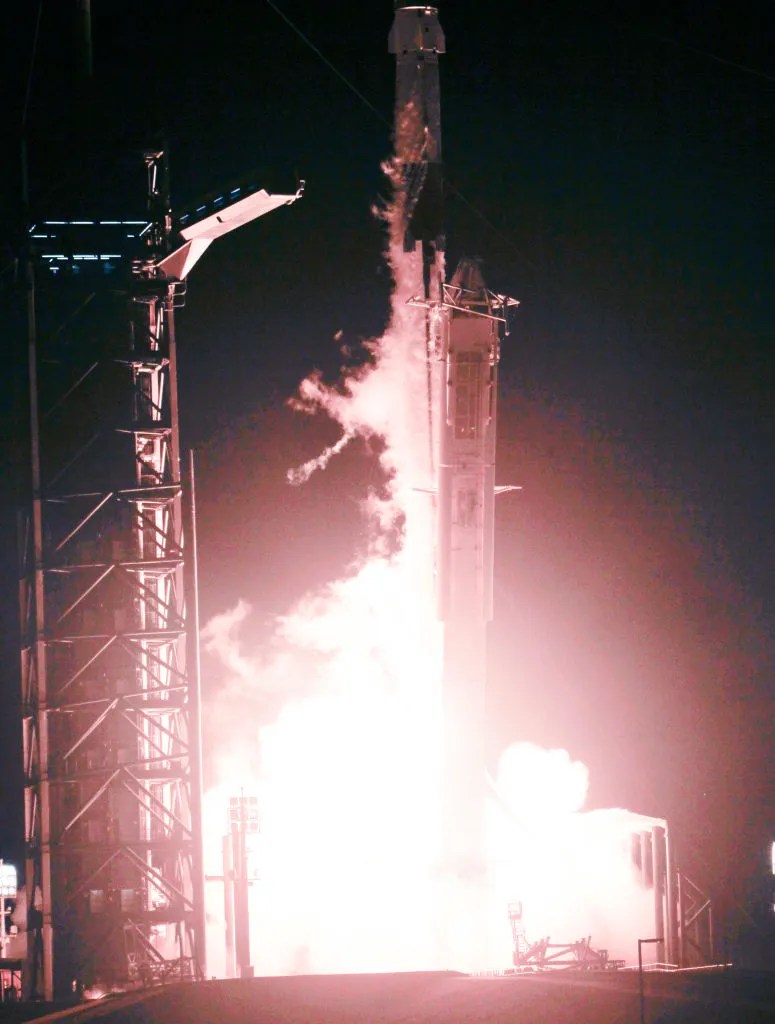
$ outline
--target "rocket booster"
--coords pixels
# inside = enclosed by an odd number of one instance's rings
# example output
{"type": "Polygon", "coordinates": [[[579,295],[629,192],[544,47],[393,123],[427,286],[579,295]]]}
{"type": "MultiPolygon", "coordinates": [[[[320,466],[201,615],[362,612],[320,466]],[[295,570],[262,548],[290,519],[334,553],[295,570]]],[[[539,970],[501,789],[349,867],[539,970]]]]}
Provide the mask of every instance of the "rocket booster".
{"type": "Polygon", "coordinates": [[[500,318],[502,298],[486,290],[477,262],[462,258],[450,282],[445,287],[446,338],[441,355],[446,366],[439,410],[438,529],[437,549],[439,613],[442,620],[451,623],[486,624],[492,617],[497,377],[502,323],[500,318]]]}
{"type": "Polygon", "coordinates": [[[448,965],[480,969],[486,956],[488,870],[484,838],[486,796],[485,707],[488,623],[492,619],[497,378],[500,345],[512,300],[486,288],[477,261],[463,258],[451,280],[445,280],[439,57],[446,49],[436,7],[397,1],[388,47],[396,59],[395,149],[397,208],[404,252],[421,255],[424,296],[414,295],[410,303],[425,309],[429,457],[436,524],[435,561],[439,617],[443,623],[443,660],[440,696],[440,865],[453,897],[439,911],[448,965]]]}
{"type": "Polygon", "coordinates": [[[453,869],[461,876],[483,877],[485,864],[483,834],[486,796],[485,753],[485,702],[487,651],[487,627],[493,612],[494,519],[497,406],[497,376],[501,340],[506,324],[508,308],[517,301],[486,289],[477,261],[463,258],[442,291],[439,356],[443,374],[438,405],[437,523],[436,558],[439,615],[444,624],[442,704],[444,723],[443,776],[444,849],[453,869]]]}
{"type": "Polygon", "coordinates": [[[424,266],[429,267],[434,263],[436,254],[444,249],[439,55],[445,53],[445,41],[435,6],[402,4],[397,0],[393,24],[389,36],[389,52],[396,56],[395,149],[403,182],[404,216],[404,250],[411,253],[419,242],[422,246],[424,266]]]}

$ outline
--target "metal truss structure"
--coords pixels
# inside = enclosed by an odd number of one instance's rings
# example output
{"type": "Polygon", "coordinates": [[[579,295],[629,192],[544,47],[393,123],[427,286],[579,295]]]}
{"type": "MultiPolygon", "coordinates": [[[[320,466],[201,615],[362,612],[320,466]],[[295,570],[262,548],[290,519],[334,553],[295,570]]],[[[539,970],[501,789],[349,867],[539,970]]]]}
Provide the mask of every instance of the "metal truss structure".
{"type": "MultiPolygon", "coordinates": [[[[656,949],[656,968],[662,970],[684,969],[714,964],[715,958],[711,900],[676,867],[666,823],[652,820],[648,826],[630,834],[632,867],[643,889],[650,891],[653,899],[653,917],[648,929],[657,937],[645,939],[634,934],[632,942],[653,944],[656,949]]],[[[625,961],[610,958],[607,950],[592,948],[590,937],[567,943],[553,943],[548,936],[535,941],[529,941],[525,928],[522,902],[514,899],[507,906],[513,944],[512,960],[515,972],[543,970],[614,970],[624,967],[625,961]]],[[[627,907],[620,909],[626,916],[627,907]]]]}
{"type": "Polygon", "coordinates": [[[250,949],[249,886],[257,879],[251,868],[251,842],[259,831],[258,799],[254,796],[241,795],[229,799],[229,832],[223,838],[225,916],[227,924],[226,946],[231,976],[253,977],[250,949]]]}
{"type": "Polygon", "coordinates": [[[666,822],[632,834],[633,848],[633,863],[640,875],[641,884],[654,892],[654,933],[664,940],[657,944],[657,960],[662,965],[683,968],[712,964],[715,960],[712,904],[710,898],[699,889],[676,864],[666,822]]]}
{"type": "Polygon", "coordinates": [[[33,227],[28,272],[31,504],[21,523],[21,652],[28,943],[25,996],[58,1000],[89,984],[123,987],[171,977],[197,977],[204,969],[204,899],[202,865],[200,733],[194,574],[187,561],[184,496],[179,435],[175,316],[184,299],[185,275],[213,238],[297,197],[238,189],[174,223],[169,210],[163,152],[146,153],[148,215],[144,221],[50,221],[33,227]],[[184,238],[177,250],[169,245],[174,226],[184,238]]]}
{"type": "Polygon", "coordinates": [[[573,970],[594,971],[617,970],[624,966],[624,961],[610,959],[607,949],[594,949],[591,944],[591,936],[569,943],[551,943],[549,936],[532,943],[527,940],[524,926],[522,904],[519,900],[508,904],[508,913],[513,942],[513,959],[514,971],[509,973],[552,970],[573,970]]]}
{"type": "Polygon", "coordinates": [[[518,970],[530,970],[543,971],[547,970],[600,971],[618,970],[624,966],[624,960],[610,960],[607,949],[597,950],[591,946],[591,936],[571,943],[551,943],[548,938],[540,940],[529,947],[523,955],[514,958],[515,966],[518,970]]]}
{"type": "Polygon", "coordinates": [[[679,962],[682,967],[699,966],[713,963],[716,958],[713,918],[713,911],[711,899],[683,873],[679,873],[677,881],[678,939],[679,962]]]}

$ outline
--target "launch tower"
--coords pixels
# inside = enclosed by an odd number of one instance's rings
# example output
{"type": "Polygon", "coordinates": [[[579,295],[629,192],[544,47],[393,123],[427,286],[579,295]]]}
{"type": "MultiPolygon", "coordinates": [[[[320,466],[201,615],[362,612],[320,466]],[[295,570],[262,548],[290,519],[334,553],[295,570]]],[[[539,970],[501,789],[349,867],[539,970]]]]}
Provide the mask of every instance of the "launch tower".
{"type": "Polygon", "coordinates": [[[70,219],[39,221],[30,228],[27,267],[31,502],[21,523],[21,648],[28,960],[24,988],[28,998],[63,999],[91,984],[122,987],[173,977],[201,976],[204,966],[204,903],[202,861],[200,734],[196,612],[190,534],[185,527],[187,490],[181,471],[175,318],[184,301],[186,276],[212,240],[301,195],[271,195],[253,186],[238,187],[175,219],[170,211],[163,151],[145,154],[148,187],[145,217],[112,220],[70,219]]]}

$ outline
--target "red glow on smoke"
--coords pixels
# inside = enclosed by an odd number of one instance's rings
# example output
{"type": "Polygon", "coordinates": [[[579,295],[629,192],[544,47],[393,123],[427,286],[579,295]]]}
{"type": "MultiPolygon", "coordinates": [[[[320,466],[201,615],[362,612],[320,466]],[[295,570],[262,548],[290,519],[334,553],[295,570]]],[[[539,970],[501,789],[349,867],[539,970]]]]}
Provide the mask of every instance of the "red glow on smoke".
{"type": "MultiPolygon", "coordinates": [[[[363,487],[362,508],[368,527],[366,552],[342,577],[305,595],[275,621],[271,637],[256,655],[246,635],[251,610],[243,603],[213,619],[204,630],[205,649],[218,657],[230,676],[207,718],[211,766],[217,782],[207,795],[207,873],[220,873],[220,845],[228,797],[243,791],[257,795],[262,828],[252,853],[257,876],[250,894],[252,959],[258,973],[319,972],[418,969],[503,969],[512,961],[507,905],[514,898],[524,902],[526,926],[536,939],[550,933],[567,942],[588,934],[593,920],[606,933],[594,937],[617,955],[630,955],[628,927],[645,932],[649,909],[630,859],[629,832],[638,825],[628,812],[582,815],[587,770],[564,753],[523,745],[505,752],[489,809],[488,874],[472,883],[449,885],[439,844],[439,774],[441,635],[434,593],[432,484],[428,462],[428,410],[423,313],[407,304],[419,280],[418,256],[404,254],[395,236],[389,253],[395,281],[391,322],[383,337],[370,345],[371,361],[331,388],[316,374],[303,381],[295,408],[313,415],[325,414],[342,432],[320,455],[289,471],[289,483],[301,485],[358,437],[379,439],[380,487],[363,487]],[[449,932],[464,929],[474,903],[487,923],[480,948],[459,961],[449,932]],[[621,908],[626,905],[630,926],[621,927],[621,908]]],[[[210,972],[220,972],[223,926],[219,886],[210,886],[210,972]]]]}

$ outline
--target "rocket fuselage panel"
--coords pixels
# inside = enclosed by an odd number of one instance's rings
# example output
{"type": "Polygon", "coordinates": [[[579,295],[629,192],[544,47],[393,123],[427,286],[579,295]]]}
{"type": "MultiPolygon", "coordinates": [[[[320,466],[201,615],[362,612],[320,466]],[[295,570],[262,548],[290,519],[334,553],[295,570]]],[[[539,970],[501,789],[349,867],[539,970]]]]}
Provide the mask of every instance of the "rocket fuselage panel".
{"type": "Polygon", "coordinates": [[[409,252],[417,242],[433,243],[436,249],[443,248],[443,212],[441,118],[439,71],[439,55],[445,52],[444,36],[434,6],[406,6],[397,7],[389,38],[389,50],[396,58],[395,150],[404,179],[406,232],[404,247],[409,252]]]}
{"type": "Polygon", "coordinates": [[[441,400],[439,494],[438,506],[439,596],[440,617],[447,622],[473,621],[485,623],[492,619],[492,567],[494,516],[494,468],[495,464],[497,363],[499,344],[498,323],[489,318],[453,311],[449,321],[445,363],[445,381],[441,400]]]}
{"type": "Polygon", "coordinates": [[[497,370],[500,342],[500,322],[489,314],[489,297],[475,263],[463,260],[446,292],[452,301],[445,307],[440,356],[442,363],[438,426],[437,555],[439,614],[444,623],[442,706],[444,727],[443,763],[444,849],[457,874],[480,878],[484,870],[483,828],[486,799],[485,766],[487,627],[492,615],[497,370]]]}
{"type": "Polygon", "coordinates": [[[437,318],[431,322],[441,327],[432,338],[440,365],[438,412],[437,525],[437,580],[439,616],[445,624],[444,686],[458,686],[464,673],[473,687],[483,691],[486,674],[486,632],[493,615],[494,523],[498,366],[507,308],[517,301],[487,290],[476,260],[462,259],[449,283],[445,284],[437,318]]]}
{"type": "MultiPolygon", "coordinates": [[[[436,162],[441,161],[441,123],[440,114],[439,55],[445,53],[445,41],[436,9],[432,7],[406,6],[397,9],[389,37],[389,51],[396,56],[396,131],[401,135],[401,115],[410,104],[415,107],[423,131],[416,136],[415,154],[418,158],[421,152],[426,160],[436,162]]],[[[396,151],[400,158],[408,155],[401,145],[400,137],[397,141],[396,151]]]]}

